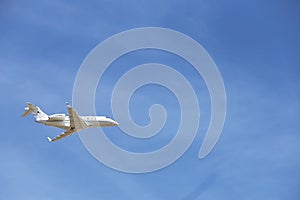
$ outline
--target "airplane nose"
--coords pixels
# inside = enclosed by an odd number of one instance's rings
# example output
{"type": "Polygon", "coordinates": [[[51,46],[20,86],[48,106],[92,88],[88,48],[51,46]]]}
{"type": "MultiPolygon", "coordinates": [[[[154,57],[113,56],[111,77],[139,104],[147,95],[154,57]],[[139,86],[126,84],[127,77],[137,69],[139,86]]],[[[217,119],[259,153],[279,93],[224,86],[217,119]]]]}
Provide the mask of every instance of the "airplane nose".
{"type": "Polygon", "coordinates": [[[117,122],[113,120],[111,120],[112,124],[116,126],[120,125],[117,123],[119,122],[117,122]]]}

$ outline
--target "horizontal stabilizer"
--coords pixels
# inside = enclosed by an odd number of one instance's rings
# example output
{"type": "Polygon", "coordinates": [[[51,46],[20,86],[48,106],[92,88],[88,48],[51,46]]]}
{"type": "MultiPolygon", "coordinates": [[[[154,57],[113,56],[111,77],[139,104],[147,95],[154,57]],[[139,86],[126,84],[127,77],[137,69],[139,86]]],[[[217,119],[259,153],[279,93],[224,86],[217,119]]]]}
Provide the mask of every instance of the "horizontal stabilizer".
{"type": "Polygon", "coordinates": [[[22,115],[22,117],[24,117],[30,114],[31,112],[27,106],[25,109],[25,111],[22,115]]]}
{"type": "Polygon", "coordinates": [[[39,109],[34,105],[28,102],[27,103],[27,107],[25,107],[25,111],[22,115],[22,117],[24,117],[31,113],[32,113],[37,110],[39,109]]]}
{"type": "Polygon", "coordinates": [[[33,114],[36,119],[48,119],[48,115],[43,112],[40,108],[36,106],[31,103],[27,102],[27,107],[25,107],[25,111],[22,115],[22,117],[24,117],[30,114],[33,114]]]}

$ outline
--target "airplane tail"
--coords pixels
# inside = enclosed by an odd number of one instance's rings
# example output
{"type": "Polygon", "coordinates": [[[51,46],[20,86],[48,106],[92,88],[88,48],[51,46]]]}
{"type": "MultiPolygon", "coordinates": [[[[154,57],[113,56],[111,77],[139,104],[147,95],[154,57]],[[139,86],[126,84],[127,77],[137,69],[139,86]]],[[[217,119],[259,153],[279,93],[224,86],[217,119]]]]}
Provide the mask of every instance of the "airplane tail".
{"type": "Polygon", "coordinates": [[[33,114],[36,120],[44,119],[48,119],[48,115],[43,112],[40,108],[30,103],[27,103],[27,107],[25,107],[25,111],[22,115],[22,117],[24,117],[30,114],[33,114]]]}

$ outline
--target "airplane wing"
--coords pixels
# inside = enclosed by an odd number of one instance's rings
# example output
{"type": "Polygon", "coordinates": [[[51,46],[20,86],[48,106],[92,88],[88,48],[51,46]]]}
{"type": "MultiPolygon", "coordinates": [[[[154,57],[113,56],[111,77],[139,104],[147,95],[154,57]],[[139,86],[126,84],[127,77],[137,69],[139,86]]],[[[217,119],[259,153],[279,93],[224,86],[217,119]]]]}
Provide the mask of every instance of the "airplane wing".
{"type": "Polygon", "coordinates": [[[64,132],[61,134],[52,139],[49,137],[48,138],[49,142],[53,142],[63,138],[72,134],[75,133],[75,130],[71,128],[70,129],[65,132],[64,132]]]}
{"type": "Polygon", "coordinates": [[[72,128],[77,130],[75,131],[81,130],[88,127],[88,126],[85,122],[73,108],[67,103],[68,112],[70,121],[70,127],[72,128]]]}
{"type": "Polygon", "coordinates": [[[66,131],[52,139],[48,137],[49,142],[53,142],[59,140],[76,132],[83,129],[88,127],[88,126],[85,122],[73,108],[67,103],[68,112],[70,121],[70,128],[66,131]]]}

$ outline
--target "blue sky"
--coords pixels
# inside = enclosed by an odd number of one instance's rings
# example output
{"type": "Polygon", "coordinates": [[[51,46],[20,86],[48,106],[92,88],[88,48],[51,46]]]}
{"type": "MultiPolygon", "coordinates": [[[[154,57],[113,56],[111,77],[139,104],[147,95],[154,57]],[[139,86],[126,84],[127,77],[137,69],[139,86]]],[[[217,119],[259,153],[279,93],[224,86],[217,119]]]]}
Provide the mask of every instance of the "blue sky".
{"type": "MultiPolygon", "coordinates": [[[[0,2],[0,82],[2,98],[1,104],[0,177],[0,199],[149,199],[299,199],[300,171],[300,122],[300,80],[299,59],[300,45],[300,3],[292,0],[284,1],[113,1],[19,1],[13,0],[0,2]],[[64,101],[72,102],[72,90],[77,71],[84,59],[95,46],[113,34],[133,28],[146,26],[164,27],[179,31],[191,37],[204,46],[217,65],[223,77],[227,95],[227,118],[221,138],[209,156],[200,161],[197,156],[199,149],[209,122],[210,112],[209,95],[201,78],[190,67],[180,67],[187,64],[169,54],[158,52],[137,52],[121,58],[114,63],[100,82],[97,92],[97,114],[112,116],[110,108],[110,86],[120,77],[125,69],[119,70],[116,66],[123,64],[128,67],[149,62],[161,62],[173,66],[190,80],[196,90],[200,102],[201,112],[200,128],[197,137],[189,149],[177,162],[162,170],[146,174],[127,174],[110,169],[101,164],[88,153],[76,135],[56,143],[48,143],[45,137],[57,135],[61,130],[34,123],[32,117],[21,118],[26,101],[37,104],[47,113],[66,112],[64,101]]],[[[148,120],[147,110],[152,103],[162,102],[170,114],[165,128],[162,132],[166,137],[151,141],[129,141],[117,128],[105,129],[107,136],[123,148],[134,151],[152,150],[161,146],[173,137],[172,133],[178,126],[178,113],[177,102],[169,92],[156,86],[149,86],[136,93],[131,103],[132,116],[139,124],[147,124],[148,120]]]]}

